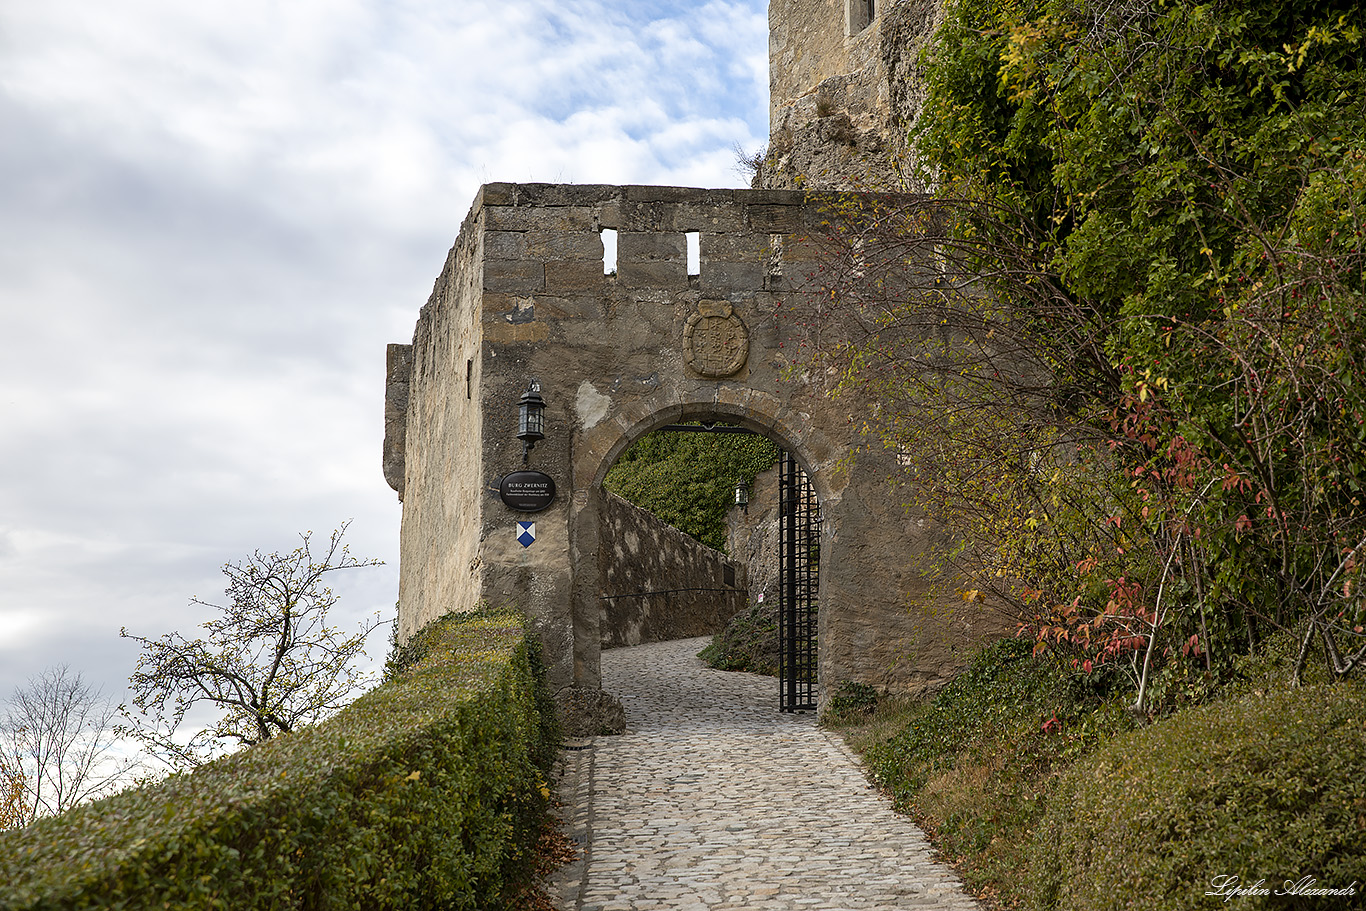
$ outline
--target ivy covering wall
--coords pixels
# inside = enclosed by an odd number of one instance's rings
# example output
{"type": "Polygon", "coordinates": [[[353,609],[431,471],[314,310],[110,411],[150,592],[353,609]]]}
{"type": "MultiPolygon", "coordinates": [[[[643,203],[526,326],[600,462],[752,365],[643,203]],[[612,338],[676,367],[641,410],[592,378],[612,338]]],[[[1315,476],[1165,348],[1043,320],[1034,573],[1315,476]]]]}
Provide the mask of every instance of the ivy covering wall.
{"type": "Polygon", "coordinates": [[[736,482],[752,486],[754,476],[777,462],[778,446],[761,435],[717,434],[657,431],[642,437],[624,451],[605,478],[603,487],[715,549],[726,552],[726,512],[733,504],[736,482]]]}

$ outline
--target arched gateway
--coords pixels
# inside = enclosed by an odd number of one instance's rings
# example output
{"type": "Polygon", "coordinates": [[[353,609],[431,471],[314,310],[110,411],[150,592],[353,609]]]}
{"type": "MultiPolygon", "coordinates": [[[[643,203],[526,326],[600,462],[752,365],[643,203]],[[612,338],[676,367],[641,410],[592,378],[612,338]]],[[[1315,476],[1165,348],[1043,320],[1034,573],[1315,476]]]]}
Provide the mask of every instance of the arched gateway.
{"type": "Polygon", "coordinates": [[[907,518],[887,489],[887,455],[877,446],[865,447],[847,410],[804,384],[776,305],[801,293],[810,249],[797,241],[822,219],[800,192],[490,183],[478,195],[417,325],[412,344],[389,346],[384,473],[403,501],[399,614],[401,637],[448,612],[472,610],[481,602],[518,604],[532,617],[545,645],[552,689],[598,688],[603,616],[604,476],[623,449],[645,432],[690,419],[716,419],[754,429],[777,441],[807,471],[820,500],[819,669],[824,688],[849,679],[903,692],[936,683],[961,664],[963,646],[983,635],[947,604],[930,604],[912,557],[933,543],[925,526],[907,518]],[[548,474],[556,488],[547,508],[530,514],[508,508],[498,491],[500,480],[523,467],[523,444],[517,437],[518,401],[534,380],[545,402],[545,436],[530,455],[530,469],[548,474]],[[616,263],[604,262],[604,231],[616,233],[616,263]],[[689,233],[698,235],[699,265],[688,268],[689,233]],[[521,524],[534,522],[534,541],[521,524]]]}

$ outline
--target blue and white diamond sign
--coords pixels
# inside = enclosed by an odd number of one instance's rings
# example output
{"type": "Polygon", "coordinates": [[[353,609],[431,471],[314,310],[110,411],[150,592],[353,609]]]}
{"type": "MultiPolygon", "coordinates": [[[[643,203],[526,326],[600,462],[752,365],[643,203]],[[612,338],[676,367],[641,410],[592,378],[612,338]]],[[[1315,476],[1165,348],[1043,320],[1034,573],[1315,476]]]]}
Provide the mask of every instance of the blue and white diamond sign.
{"type": "Polygon", "coordinates": [[[517,522],[517,534],[516,539],[524,548],[529,547],[535,541],[536,537],[535,522],[517,522]]]}

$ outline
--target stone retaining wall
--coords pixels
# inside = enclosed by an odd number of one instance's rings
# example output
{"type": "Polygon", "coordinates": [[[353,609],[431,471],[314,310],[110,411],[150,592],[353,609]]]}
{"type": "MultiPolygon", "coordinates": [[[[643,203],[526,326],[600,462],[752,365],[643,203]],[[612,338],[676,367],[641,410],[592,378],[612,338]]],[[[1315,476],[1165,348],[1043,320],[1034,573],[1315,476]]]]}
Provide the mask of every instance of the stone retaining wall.
{"type": "Polygon", "coordinates": [[[600,635],[602,648],[634,645],[714,634],[747,603],[746,568],[613,493],[605,493],[601,512],[602,528],[599,549],[600,570],[603,587],[600,635]]]}

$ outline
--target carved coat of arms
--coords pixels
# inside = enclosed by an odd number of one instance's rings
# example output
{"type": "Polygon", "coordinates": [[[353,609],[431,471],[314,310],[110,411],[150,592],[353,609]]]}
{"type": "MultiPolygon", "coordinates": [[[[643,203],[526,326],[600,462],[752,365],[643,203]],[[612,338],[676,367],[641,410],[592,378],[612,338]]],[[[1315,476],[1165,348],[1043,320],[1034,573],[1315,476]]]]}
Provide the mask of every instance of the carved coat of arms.
{"type": "Polygon", "coordinates": [[[684,330],[684,359],[688,366],[703,376],[715,378],[729,377],[739,371],[746,362],[749,348],[748,331],[743,321],[735,314],[733,306],[725,301],[699,301],[697,311],[689,317],[684,330]]]}

